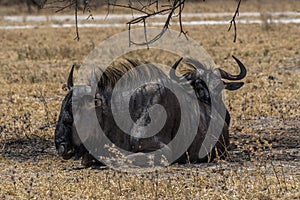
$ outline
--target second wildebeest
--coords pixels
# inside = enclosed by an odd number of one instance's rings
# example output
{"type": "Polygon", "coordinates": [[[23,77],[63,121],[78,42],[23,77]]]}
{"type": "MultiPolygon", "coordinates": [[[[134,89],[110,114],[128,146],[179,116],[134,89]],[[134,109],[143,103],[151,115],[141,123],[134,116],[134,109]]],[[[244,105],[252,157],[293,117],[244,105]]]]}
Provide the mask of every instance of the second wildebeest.
{"type": "MultiPolygon", "coordinates": [[[[182,62],[194,68],[193,70],[188,70],[180,77],[176,76],[174,71],[181,61],[180,58],[173,66],[173,70],[170,71],[170,79],[156,67],[149,63],[152,67],[148,68],[146,75],[151,78],[152,82],[133,89],[129,104],[130,117],[135,123],[130,129],[131,134],[126,134],[119,128],[114,119],[111,108],[111,98],[114,87],[118,80],[129,70],[145,64],[128,60],[124,63],[112,68],[106,69],[98,81],[94,72],[90,86],[84,86],[78,90],[87,91],[90,95],[77,96],[74,99],[74,92],[73,77],[74,66],[69,74],[68,83],[69,91],[62,103],[61,111],[55,132],[55,142],[57,151],[64,159],[68,159],[74,156],[78,158],[82,157],[82,164],[86,165],[99,164],[101,163],[91,155],[91,150],[87,150],[84,144],[100,140],[97,134],[97,130],[92,127],[88,130],[96,134],[87,134],[87,137],[79,137],[77,127],[73,126],[75,121],[84,118],[89,121],[89,112],[96,110],[97,120],[105,134],[113,144],[127,151],[135,153],[156,151],[167,146],[173,140],[177,133],[182,118],[192,121],[194,116],[199,116],[199,123],[196,131],[196,135],[189,137],[189,131],[184,132],[187,138],[193,137],[193,140],[182,155],[171,162],[184,163],[189,162],[193,163],[213,160],[216,156],[225,157],[229,143],[229,136],[228,129],[230,122],[230,116],[222,100],[222,89],[234,90],[239,88],[244,84],[241,82],[223,82],[222,79],[233,80],[240,80],[246,76],[246,69],[238,59],[234,57],[238,64],[241,71],[239,75],[232,75],[220,69],[208,69],[199,62],[192,59],[184,59],[182,62]],[[169,89],[160,84],[160,80],[155,79],[158,72],[169,81],[178,83],[187,98],[191,98],[193,91],[197,97],[197,106],[188,108],[189,115],[182,115],[179,104],[174,95],[169,89]],[[143,127],[156,120],[149,115],[149,111],[152,106],[157,104],[162,105],[165,109],[167,116],[166,123],[156,135],[146,138],[137,137],[144,134],[145,129],[143,127]],[[213,146],[205,146],[207,156],[199,157],[199,151],[205,140],[205,137],[213,118],[216,127],[221,127],[221,132],[213,146]],[[218,104],[215,109],[225,111],[224,117],[218,113],[212,112],[212,105],[216,105],[216,101],[218,104]],[[74,116],[74,102],[76,103],[75,109],[84,110],[85,114],[74,116]],[[97,87],[92,88],[93,85],[97,87]],[[188,85],[192,87],[185,87],[188,85]]],[[[137,73],[133,73],[130,78],[133,80],[146,78],[137,73]]],[[[123,92],[125,92],[132,87],[126,86],[123,92]]],[[[103,148],[106,144],[100,144],[98,148],[103,148]]],[[[168,153],[172,154],[173,145],[168,153]]]]}

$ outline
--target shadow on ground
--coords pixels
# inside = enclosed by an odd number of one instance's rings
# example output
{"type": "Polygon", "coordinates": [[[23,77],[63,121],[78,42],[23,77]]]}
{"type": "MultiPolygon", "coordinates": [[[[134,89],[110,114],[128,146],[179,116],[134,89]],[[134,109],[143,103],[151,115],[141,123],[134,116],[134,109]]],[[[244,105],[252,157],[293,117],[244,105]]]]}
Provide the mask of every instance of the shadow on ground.
{"type": "Polygon", "coordinates": [[[16,138],[5,140],[3,141],[2,146],[0,150],[0,153],[4,158],[21,162],[28,161],[38,161],[47,158],[51,157],[56,156],[56,152],[54,147],[54,143],[52,140],[41,138],[43,137],[25,137],[27,138],[22,138],[14,139],[16,138]]]}

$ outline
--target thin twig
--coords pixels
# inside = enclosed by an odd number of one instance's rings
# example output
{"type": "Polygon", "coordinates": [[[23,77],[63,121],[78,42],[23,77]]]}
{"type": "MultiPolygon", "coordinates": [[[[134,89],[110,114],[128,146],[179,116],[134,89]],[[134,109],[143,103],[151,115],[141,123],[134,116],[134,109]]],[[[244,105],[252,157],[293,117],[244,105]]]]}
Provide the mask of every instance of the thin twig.
{"type": "Polygon", "coordinates": [[[76,37],[74,39],[78,41],[79,41],[80,37],[79,37],[78,22],[78,0],[75,0],[75,21],[76,27],[75,25],[76,29],[76,37]]]}
{"type": "MultiPolygon", "coordinates": [[[[66,5],[66,6],[61,7],[57,10],[55,12],[57,13],[62,11],[69,7],[70,7],[76,4],[76,2],[71,2],[71,3],[66,5]]],[[[51,7],[49,8],[53,8],[55,7],[51,7]]]]}
{"type": "Polygon", "coordinates": [[[147,12],[142,10],[142,9],[134,7],[129,4],[130,5],[125,5],[113,3],[109,3],[108,1],[108,5],[111,6],[123,8],[134,10],[142,13],[147,15],[149,13],[147,12]]]}
{"type": "Polygon", "coordinates": [[[187,38],[185,39],[189,39],[187,37],[187,31],[184,31],[183,29],[182,18],[182,14],[184,6],[184,4],[183,4],[178,8],[180,8],[178,16],[179,18],[180,32],[180,34],[182,34],[187,38]]]}
{"type": "MultiPolygon", "coordinates": [[[[179,21],[180,33],[186,36],[187,32],[184,31],[182,20],[182,14],[186,0],[171,0],[166,1],[166,5],[159,5],[160,0],[155,0],[143,1],[139,0],[135,1],[128,0],[128,4],[122,4],[118,3],[118,0],[108,0],[107,5],[108,11],[106,17],[110,14],[111,8],[118,7],[131,10],[132,14],[136,13],[140,15],[132,17],[134,18],[131,21],[127,22],[129,34],[129,45],[133,44],[141,46],[142,45],[148,45],[155,42],[161,38],[170,26],[170,23],[173,18],[178,18],[179,21]],[[134,42],[130,36],[130,32],[133,27],[131,26],[139,23],[143,23],[143,26],[147,28],[147,20],[158,15],[166,15],[166,19],[160,32],[152,38],[148,38],[145,36],[148,40],[140,43],[134,42]],[[176,10],[179,12],[175,14],[176,10]]],[[[75,12],[76,34],[75,41],[80,39],[79,35],[78,18],[79,0],[54,0],[54,4],[58,4],[63,3],[62,7],[61,7],[55,12],[59,12],[68,8],[74,8],[75,12]]],[[[242,0],[239,0],[236,10],[230,22],[228,30],[229,32],[233,25],[234,29],[234,38],[233,42],[236,42],[237,35],[236,18],[239,14],[239,10],[240,6],[242,0]]],[[[90,14],[89,2],[85,0],[84,5],[83,13],[87,9],[89,13],[88,19],[93,17],[91,13],[90,14]]],[[[143,31],[146,33],[148,31],[143,31]]],[[[53,4],[53,2],[50,3],[53,4]]]]}
{"type": "MultiPolygon", "coordinates": [[[[121,5],[122,6],[120,7],[133,9],[140,12],[144,14],[144,15],[138,17],[128,22],[127,21],[129,33],[131,29],[131,25],[136,24],[142,22],[145,28],[146,26],[146,20],[151,17],[153,16],[160,15],[165,15],[167,14],[166,20],[162,29],[158,34],[151,39],[141,43],[134,42],[131,38],[129,38],[130,42],[130,44],[134,44],[140,46],[148,45],[155,42],[162,37],[165,32],[169,28],[170,22],[176,10],[179,8],[179,15],[178,13],[180,27],[180,31],[185,35],[187,34],[183,30],[181,14],[183,9],[185,0],[175,0],[173,4],[167,8],[160,10],[154,12],[148,13],[145,11],[143,11],[138,8],[132,7],[131,5],[127,6],[121,5]]],[[[119,4],[115,4],[114,6],[119,6],[119,4]]],[[[146,35],[145,38],[147,38],[146,35]]]]}
{"type": "Polygon", "coordinates": [[[237,34],[236,19],[237,16],[239,16],[239,11],[240,5],[242,0],[239,0],[236,10],[230,22],[229,28],[228,29],[228,33],[231,29],[232,27],[232,23],[234,27],[234,38],[233,42],[236,42],[237,34]]]}

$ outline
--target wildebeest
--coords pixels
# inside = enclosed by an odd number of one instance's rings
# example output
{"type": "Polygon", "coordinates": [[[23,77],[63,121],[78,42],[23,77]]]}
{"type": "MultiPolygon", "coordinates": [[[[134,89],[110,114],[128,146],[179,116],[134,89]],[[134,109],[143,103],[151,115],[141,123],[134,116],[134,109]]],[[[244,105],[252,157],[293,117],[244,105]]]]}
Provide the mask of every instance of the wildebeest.
{"type": "MultiPolygon", "coordinates": [[[[188,121],[193,121],[195,116],[199,116],[199,123],[197,127],[196,133],[193,137],[189,135],[189,128],[188,124],[183,131],[184,136],[193,138],[190,144],[181,155],[171,162],[185,163],[189,162],[193,163],[213,160],[216,156],[225,157],[229,143],[229,136],[228,129],[230,122],[230,116],[222,100],[222,89],[233,90],[239,89],[243,84],[242,82],[225,82],[221,79],[234,80],[242,80],[246,75],[246,68],[237,58],[233,57],[240,67],[240,73],[237,75],[232,75],[221,69],[208,69],[199,62],[193,59],[179,59],[173,66],[168,78],[162,71],[150,63],[145,63],[151,65],[146,74],[152,81],[135,89],[132,94],[129,104],[129,112],[134,124],[130,129],[131,134],[125,134],[116,123],[111,108],[111,104],[112,92],[116,83],[126,72],[138,66],[146,64],[128,60],[126,63],[113,68],[106,69],[99,80],[96,77],[95,72],[93,72],[90,86],[83,86],[82,90],[92,91],[89,95],[85,95],[74,98],[74,92],[73,77],[74,65],[69,73],[68,84],[69,91],[63,101],[55,132],[55,143],[58,153],[65,159],[69,159],[74,156],[78,158],[82,157],[82,164],[87,166],[95,164],[102,164],[86,148],[84,144],[100,140],[97,137],[97,130],[90,126],[89,133],[86,137],[79,137],[78,131],[80,130],[73,124],[78,121],[84,126],[85,122],[90,121],[89,117],[94,109],[97,116],[97,120],[105,134],[113,144],[127,151],[135,153],[156,151],[167,146],[175,137],[179,127],[182,118],[188,121]],[[188,108],[187,114],[182,113],[178,102],[172,91],[160,84],[160,79],[154,80],[158,72],[168,81],[172,83],[178,83],[188,101],[193,91],[197,98],[197,105],[188,108]],[[148,114],[151,107],[157,104],[162,105],[165,109],[167,116],[165,124],[157,134],[151,137],[145,138],[137,137],[145,134],[145,126],[158,119],[153,118],[148,114]],[[216,141],[213,146],[205,146],[206,154],[204,157],[199,157],[199,152],[202,146],[205,141],[205,137],[209,127],[210,122],[213,122],[215,127],[221,127],[221,133],[215,137],[216,141]],[[178,77],[174,72],[181,61],[187,65],[193,68],[184,72],[182,76],[178,77]],[[76,109],[81,110],[80,115],[72,113],[76,109]],[[213,112],[212,106],[216,107],[217,112],[213,112]],[[77,105],[73,105],[75,101],[77,105]],[[221,110],[224,110],[223,115],[221,110]],[[93,85],[97,87],[92,88],[93,85]]],[[[142,79],[146,78],[134,72],[130,77],[133,80],[142,79]]],[[[181,143],[175,143],[172,148],[166,148],[169,154],[181,143]]],[[[126,91],[132,87],[126,86],[122,91],[126,91]]],[[[101,144],[100,148],[104,147],[105,144],[101,144]]]]}
{"type": "MultiPolygon", "coordinates": [[[[210,161],[214,159],[217,155],[222,158],[226,156],[229,145],[229,134],[228,130],[230,123],[230,115],[223,102],[222,97],[222,89],[231,90],[236,90],[243,86],[244,82],[226,82],[221,79],[224,79],[234,81],[240,80],[245,77],[247,72],[245,67],[240,60],[238,60],[234,55],[233,57],[238,64],[240,71],[239,75],[234,75],[230,74],[223,70],[219,68],[213,69],[207,69],[203,64],[196,60],[192,59],[186,59],[186,63],[190,66],[196,70],[191,70],[185,71],[181,77],[177,77],[174,70],[170,71],[170,77],[183,85],[188,84],[192,86],[196,94],[200,104],[209,105],[205,110],[207,113],[206,117],[210,117],[205,124],[202,118],[204,114],[201,115],[200,123],[198,129],[198,133],[192,144],[188,150],[189,156],[193,158],[191,158],[189,160],[201,162],[204,161],[210,161]],[[223,119],[219,120],[215,120],[214,123],[224,123],[218,126],[223,128],[221,134],[218,139],[218,141],[213,148],[207,146],[209,154],[205,157],[199,160],[198,155],[194,152],[198,152],[200,147],[199,147],[203,142],[204,133],[207,131],[207,124],[211,119],[220,117],[223,119]],[[217,111],[225,111],[220,115],[212,115],[211,106],[214,106],[217,111]]],[[[173,65],[173,68],[176,69],[177,65],[173,65]]],[[[188,159],[186,157],[183,162],[188,159]]]]}

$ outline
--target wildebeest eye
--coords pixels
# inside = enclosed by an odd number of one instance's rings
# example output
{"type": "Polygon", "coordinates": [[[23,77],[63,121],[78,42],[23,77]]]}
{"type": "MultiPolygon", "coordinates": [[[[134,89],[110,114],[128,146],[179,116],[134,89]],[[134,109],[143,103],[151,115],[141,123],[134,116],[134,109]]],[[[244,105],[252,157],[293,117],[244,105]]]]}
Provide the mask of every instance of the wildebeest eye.
{"type": "Polygon", "coordinates": [[[96,98],[95,101],[95,106],[97,106],[97,107],[102,105],[102,99],[100,98],[101,99],[96,98]]]}
{"type": "Polygon", "coordinates": [[[98,106],[96,107],[101,106],[102,106],[102,99],[100,94],[98,93],[96,93],[94,101],[95,101],[95,106],[98,106]]]}

